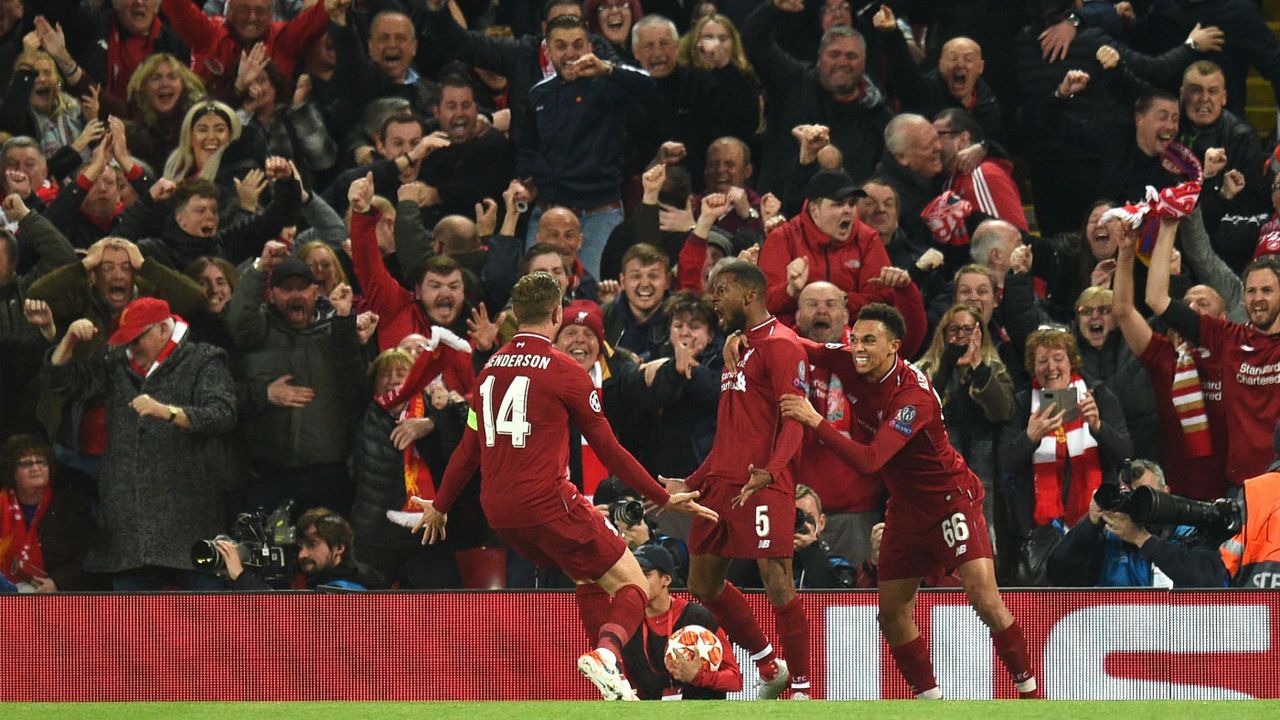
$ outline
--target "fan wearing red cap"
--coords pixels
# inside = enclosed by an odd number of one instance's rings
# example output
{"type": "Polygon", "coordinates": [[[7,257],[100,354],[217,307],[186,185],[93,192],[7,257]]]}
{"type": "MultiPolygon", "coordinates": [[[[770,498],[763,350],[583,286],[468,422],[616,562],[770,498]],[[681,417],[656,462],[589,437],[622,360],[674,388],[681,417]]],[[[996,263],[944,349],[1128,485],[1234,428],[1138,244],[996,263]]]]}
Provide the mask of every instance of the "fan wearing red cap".
{"type": "Polygon", "coordinates": [[[576,300],[564,309],[564,322],[556,336],[555,347],[570,356],[587,372],[591,373],[603,355],[612,354],[603,350],[607,347],[605,339],[603,311],[596,303],[585,300],[576,300]]]}
{"type": "MultiPolygon", "coordinates": [[[[643,401],[642,393],[647,389],[636,364],[629,353],[610,346],[605,340],[604,312],[596,303],[580,299],[564,307],[562,322],[553,345],[586,371],[595,387],[600,389],[603,412],[613,427],[615,434],[626,447],[639,449],[645,442],[642,426],[637,422],[631,410],[643,401]]],[[[584,441],[579,441],[576,432],[571,438],[570,476],[588,494],[593,494],[598,484],[610,474],[593,448],[584,441]],[[575,447],[581,444],[580,453],[575,447]]]]}
{"type": "Polygon", "coordinates": [[[101,460],[99,489],[101,520],[89,543],[83,566],[91,572],[110,574],[113,590],[154,591],[173,584],[185,590],[218,590],[224,585],[220,578],[193,572],[189,550],[194,541],[217,534],[225,524],[222,504],[224,468],[206,461],[209,448],[236,427],[236,390],[223,349],[187,339],[188,327],[163,298],[143,297],[126,304],[115,323],[115,330],[106,338],[112,347],[106,353],[76,353],[77,348],[100,338],[96,320],[84,316],[72,322],[42,370],[71,402],[101,397],[106,442],[101,460]]]}

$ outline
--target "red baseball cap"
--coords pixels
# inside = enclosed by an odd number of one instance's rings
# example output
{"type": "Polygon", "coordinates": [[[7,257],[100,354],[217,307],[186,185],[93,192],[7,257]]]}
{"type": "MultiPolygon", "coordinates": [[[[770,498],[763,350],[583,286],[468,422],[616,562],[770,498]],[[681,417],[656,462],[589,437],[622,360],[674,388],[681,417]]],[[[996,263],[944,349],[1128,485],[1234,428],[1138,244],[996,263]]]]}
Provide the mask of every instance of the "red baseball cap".
{"type": "Polygon", "coordinates": [[[125,345],[131,342],[144,332],[149,327],[172,317],[169,304],[163,299],[151,297],[143,297],[134,300],[128,304],[120,316],[117,328],[109,338],[108,343],[114,346],[125,345]]]}
{"type": "Polygon", "coordinates": [[[564,319],[561,328],[561,333],[567,326],[575,324],[583,325],[593,332],[599,342],[603,344],[605,339],[603,311],[597,303],[587,300],[578,300],[573,302],[564,309],[563,314],[564,319]]]}
{"type": "Polygon", "coordinates": [[[1280,255],[1280,232],[1272,231],[1261,236],[1258,243],[1253,256],[1253,261],[1267,255],[1280,255]]]}

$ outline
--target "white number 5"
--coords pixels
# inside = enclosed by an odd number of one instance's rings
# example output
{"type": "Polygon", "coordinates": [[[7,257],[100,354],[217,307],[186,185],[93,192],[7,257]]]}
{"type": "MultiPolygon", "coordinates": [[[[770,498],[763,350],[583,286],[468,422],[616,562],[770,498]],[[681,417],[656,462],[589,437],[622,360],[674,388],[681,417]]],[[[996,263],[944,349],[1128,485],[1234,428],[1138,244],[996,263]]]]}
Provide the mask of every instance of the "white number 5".
{"type": "Polygon", "coordinates": [[[969,537],[969,530],[963,513],[955,513],[951,518],[943,521],[942,526],[943,538],[948,547],[953,547],[958,542],[965,542],[969,537]]]}
{"type": "Polygon", "coordinates": [[[759,537],[767,537],[770,533],[770,520],[767,513],[768,509],[768,505],[760,505],[755,507],[755,526],[756,532],[759,537]]]}
{"type": "Polygon", "coordinates": [[[510,435],[512,447],[525,448],[526,437],[531,431],[531,426],[526,420],[527,397],[530,381],[527,376],[515,376],[500,402],[496,422],[493,410],[492,396],[495,380],[495,376],[488,376],[480,387],[483,405],[484,442],[488,448],[495,445],[497,435],[510,435]]]}

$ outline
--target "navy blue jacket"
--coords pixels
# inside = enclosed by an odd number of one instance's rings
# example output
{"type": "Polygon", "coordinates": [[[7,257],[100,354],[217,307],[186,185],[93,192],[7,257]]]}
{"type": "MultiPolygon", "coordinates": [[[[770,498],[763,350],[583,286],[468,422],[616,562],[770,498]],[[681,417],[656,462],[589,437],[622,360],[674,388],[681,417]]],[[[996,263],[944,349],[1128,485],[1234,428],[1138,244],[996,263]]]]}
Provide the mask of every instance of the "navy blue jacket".
{"type": "Polygon", "coordinates": [[[515,135],[519,138],[516,177],[532,176],[537,186],[539,203],[565,206],[577,210],[596,208],[619,199],[626,145],[627,110],[631,100],[642,98],[656,90],[656,82],[644,71],[619,64],[607,75],[566,82],[557,74],[533,86],[515,135]]]}

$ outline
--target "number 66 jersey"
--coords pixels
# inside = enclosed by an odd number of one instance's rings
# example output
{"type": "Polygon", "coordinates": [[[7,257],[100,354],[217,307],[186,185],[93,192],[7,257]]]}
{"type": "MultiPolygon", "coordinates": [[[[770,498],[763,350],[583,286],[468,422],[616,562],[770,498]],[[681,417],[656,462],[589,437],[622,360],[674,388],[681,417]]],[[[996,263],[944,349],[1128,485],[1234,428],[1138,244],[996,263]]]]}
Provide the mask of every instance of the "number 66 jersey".
{"type": "Polygon", "coordinates": [[[530,527],[563,517],[579,492],[567,479],[570,421],[578,428],[610,471],[661,508],[671,497],[617,441],[603,412],[601,397],[585,371],[575,361],[553,347],[549,339],[536,333],[518,333],[489,360],[477,379],[466,431],[448,466],[434,505],[439,512],[447,512],[478,465],[481,472],[481,501],[489,523],[494,528],[530,527]]]}
{"type": "Polygon", "coordinates": [[[881,580],[944,574],[969,560],[991,556],[990,542],[982,509],[984,487],[947,438],[939,400],[925,374],[900,358],[885,377],[869,381],[856,372],[847,347],[805,343],[811,363],[828,369],[843,382],[853,416],[850,440],[825,420],[817,429],[818,437],[860,474],[879,473],[889,493],[879,575],[881,580]]]}

